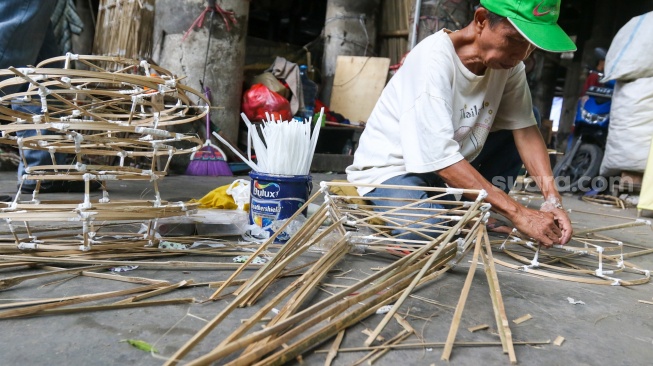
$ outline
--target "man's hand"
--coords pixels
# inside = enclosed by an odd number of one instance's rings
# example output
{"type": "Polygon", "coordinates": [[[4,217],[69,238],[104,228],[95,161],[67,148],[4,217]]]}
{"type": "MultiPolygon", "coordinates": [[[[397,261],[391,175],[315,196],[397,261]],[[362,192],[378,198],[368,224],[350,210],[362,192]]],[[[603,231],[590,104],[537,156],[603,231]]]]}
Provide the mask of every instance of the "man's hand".
{"type": "Polygon", "coordinates": [[[555,244],[565,244],[569,239],[571,235],[571,226],[563,210],[556,210],[563,213],[566,223],[559,227],[556,213],[560,218],[560,213],[546,212],[523,208],[518,214],[510,218],[517,229],[523,234],[539,242],[547,248],[555,244]]]}
{"type": "Polygon", "coordinates": [[[545,212],[553,213],[555,222],[560,229],[562,233],[560,240],[560,244],[564,245],[570,240],[573,232],[573,227],[572,229],[571,223],[566,211],[562,207],[559,197],[551,195],[547,199],[541,206],[540,211],[545,212]]]}

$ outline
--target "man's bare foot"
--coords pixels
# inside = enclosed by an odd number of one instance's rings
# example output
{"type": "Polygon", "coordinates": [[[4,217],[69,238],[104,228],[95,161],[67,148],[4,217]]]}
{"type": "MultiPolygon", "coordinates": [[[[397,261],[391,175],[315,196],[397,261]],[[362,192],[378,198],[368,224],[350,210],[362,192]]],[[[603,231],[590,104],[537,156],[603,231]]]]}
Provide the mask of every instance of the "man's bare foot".
{"type": "Polygon", "coordinates": [[[489,232],[493,232],[507,234],[511,234],[513,230],[513,227],[509,225],[509,224],[505,222],[492,217],[489,217],[486,226],[489,232]]]}

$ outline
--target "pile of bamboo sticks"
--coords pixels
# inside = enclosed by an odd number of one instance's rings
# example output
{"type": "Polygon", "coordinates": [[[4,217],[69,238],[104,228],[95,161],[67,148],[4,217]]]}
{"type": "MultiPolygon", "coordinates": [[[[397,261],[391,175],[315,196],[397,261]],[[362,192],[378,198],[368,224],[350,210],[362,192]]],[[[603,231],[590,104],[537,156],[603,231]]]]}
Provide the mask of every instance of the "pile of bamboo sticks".
{"type": "MultiPolygon", "coordinates": [[[[366,341],[370,346],[392,318],[397,319],[405,329],[391,341],[396,343],[411,336],[415,331],[396,313],[402,304],[415,289],[438,278],[462,259],[474,247],[476,260],[485,242],[484,250],[490,249],[483,223],[488,206],[483,203],[484,192],[461,190],[457,193],[478,196],[474,202],[469,203],[447,200],[442,197],[453,192],[444,189],[432,188],[434,194],[431,198],[409,202],[402,208],[401,217],[392,208],[382,212],[349,203],[348,197],[329,195],[326,191],[330,186],[351,184],[343,183],[323,183],[323,190],[327,197],[318,210],[276,255],[234,292],[236,298],[208,323],[167,361],[166,365],[178,364],[202,340],[238,307],[251,306],[259,300],[270,284],[289,265],[313,245],[332,232],[338,233],[340,237],[317,262],[299,278],[277,295],[211,351],[190,361],[189,365],[202,365],[228,358],[233,360],[227,365],[282,364],[302,354],[373,314],[384,305],[394,304],[366,341]],[[351,246],[358,234],[348,229],[365,226],[375,233],[364,232],[363,238],[378,248],[394,244],[409,250],[409,254],[359,282],[317,303],[304,308],[324,276],[340,262],[351,246]],[[449,227],[443,224],[436,234],[423,223],[427,218],[451,218],[449,227]],[[413,233],[422,233],[424,240],[415,240],[407,244],[401,244],[402,233],[398,229],[408,230],[413,233]],[[250,332],[255,325],[275,308],[281,308],[262,330],[250,332]],[[419,204],[433,202],[443,203],[453,208],[425,208],[419,204]],[[389,220],[386,225],[369,224],[376,219],[389,220]],[[320,232],[320,227],[329,217],[333,223],[320,232]]],[[[503,346],[515,361],[510,332],[491,259],[491,252],[486,253],[488,278],[492,278],[492,293],[503,346]]],[[[448,359],[454,343],[458,323],[454,321],[442,358],[448,359]]],[[[238,269],[222,286],[226,286],[240,274],[238,269]]],[[[275,239],[271,238],[258,250],[262,250],[275,239]]],[[[379,357],[384,352],[378,352],[368,358],[379,357]]],[[[214,295],[221,295],[222,287],[214,295]]],[[[315,200],[316,194],[306,204],[315,200]]],[[[395,187],[400,190],[411,187],[395,187]]]]}
{"type": "Polygon", "coordinates": [[[93,53],[97,55],[122,57],[136,59],[149,59],[152,55],[155,8],[155,0],[100,0],[98,15],[93,46],[93,53]]]}
{"type": "Polygon", "coordinates": [[[405,53],[408,51],[409,46],[408,42],[410,18],[412,13],[410,0],[382,0],[381,26],[380,37],[382,38],[380,55],[391,58],[391,65],[397,64],[405,53]]]}

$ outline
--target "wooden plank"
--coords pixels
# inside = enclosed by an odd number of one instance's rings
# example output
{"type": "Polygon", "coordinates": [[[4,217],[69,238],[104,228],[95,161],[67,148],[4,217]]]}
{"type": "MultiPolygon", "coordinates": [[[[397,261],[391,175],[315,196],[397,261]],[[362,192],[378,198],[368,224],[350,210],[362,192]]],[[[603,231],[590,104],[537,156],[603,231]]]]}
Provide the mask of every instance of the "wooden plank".
{"type": "Polygon", "coordinates": [[[565,340],[565,338],[561,336],[557,336],[553,343],[553,344],[557,346],[561,346],[562,344],[565,340]]]}
{"type": "Polygon", "coordinates": [[[390,62],[390,58],[348,56],[338,56],[337,60],[330,105],[331,110],[338,112],[353,122],[367,121],[386,83],[390,62]]]}
{"type": "Polygon", "coordinates": [[[514,323],[516,324],[520,324],[528,320],[532,319],[532,318],[531,314],[527,314],[513,320],[514,323]]]}

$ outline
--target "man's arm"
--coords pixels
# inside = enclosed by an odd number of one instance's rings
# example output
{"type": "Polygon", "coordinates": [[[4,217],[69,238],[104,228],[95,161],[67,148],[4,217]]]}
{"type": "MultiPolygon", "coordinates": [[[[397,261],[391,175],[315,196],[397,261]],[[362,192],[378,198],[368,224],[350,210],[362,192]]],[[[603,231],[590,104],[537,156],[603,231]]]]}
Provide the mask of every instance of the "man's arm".
{"type": "Polygon", "coordinates": [[[561,202],[561,197],[557,189],[551,169],[548,153],[544,142],[537,126],[513,130],[513,134],[516,146],[527,170],[540,189],[545,199],[545,202],[540,210],[552,213],[563,234],[559,241],[565,245],[570,239],[573,232],[570,221],[566,213],[562,208],[561,202]]]}

